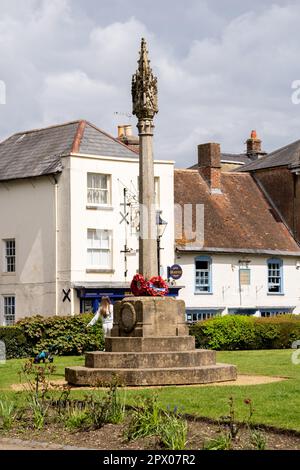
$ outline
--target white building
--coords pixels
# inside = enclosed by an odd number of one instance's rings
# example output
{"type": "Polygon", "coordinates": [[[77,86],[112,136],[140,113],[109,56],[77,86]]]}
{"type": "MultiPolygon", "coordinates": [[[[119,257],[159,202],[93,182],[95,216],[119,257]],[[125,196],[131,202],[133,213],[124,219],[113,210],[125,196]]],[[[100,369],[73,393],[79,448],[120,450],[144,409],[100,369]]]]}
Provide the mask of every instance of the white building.
{"type": "Polygon", "coordinates": [[[178,296],[186,301],[188,322],[209,318],[218,314],[241,314],[265,316],[291,312],[300,314],[300,249],[298,244],[274,205],[249,173],[231,172],[221,172],[221,157],[219,144],[210,143],[198,146],[198,166],[185,170],[175,170],[175,202],[182,207],[189,204],[204,208],[204,223],[197,224],[194,216],[194,238],[189,238],[176,230],[176,262],[183,268],[183,276],[180,282],[184,287],[178,296]]]}
{"type": "MultiPolygon", "coordinates": [[[[2,268],[0,272],[0,303],[1,324],[9,324],[22,317],[38,314],[45,315],[67,315],[91,310],[91,301],[106,293],[113,299],[122,298],[129,290],[129,284],[138,268],[138,238],[137,234],[138,218],[138,156],[136,152],[86,121],[76,121],[43,129],[17,133],[0,144],[0,248],[2,268]],[[124,200],[127,205],[124,213],[124,200]]],[[[174,259],[173,175],[174,171],[173,162],[155,160],[155,182],[157,207],[162,211],[161,216],[168,224],[161,242],[161,269],[163,274],[174,259]]]]}
{"type": "MultiPolygon", "coordinates": [[[[71,315],[91,310],[93,300],[107,294],[114,301],[128,295],[130,282],[138,267],[138,176],[139,170],[137,150],[138,142],[127,127],[119,130],[119,139],[115,139],[86,121],[76,121],[57,126],[15,134],[0,144],[0,263],[0,324],[9,324],[27,315],[71,315]]],[[[182,267],[183,275],[170,292],[186,302],[188,321],[194,321],[220,314],[248,314],[268,316],[284,312],[300,313],[300,247],[295,240],[299,233],[299,224],[295,223],[296,236],[292,232],[285,220],[298,220],[300,171],[292,164],[291,182],[299,189],[289,188],[290,168],[282,168],[283,182],[278,184],[278,169],[274,169],[272,179],[265,169],[258,176],[245,172],[221,172],[221,157],[219,144],[199,145],[198,165],[188,170],[174,170],[173,162],[155,159],[155,178],[156,206],[162,211],[161,216],[168,224],[161,240],[161,273],[167,278],[167,267],[175,262],[182,267]],[[189,239],[182,231],[181,220],[177,234],[178,223],[174,221],[174,193],[176,202],[182,209],[185,205],[200,206],[204,212],[204,223],[200,225],[195,239],[189,239]],[[295,195],[296,200],[285,199],[287,191],[295,195]],[[277,205],[272,202],[277,194],[281,197],[277,205]],[[268,182],[267,193],[261,186],[268,182]],[[285,219],[281,215],[286,209],[285,219]]],[[[268,164],[268,156],[259,159],[259,166],[268,164]]]]}

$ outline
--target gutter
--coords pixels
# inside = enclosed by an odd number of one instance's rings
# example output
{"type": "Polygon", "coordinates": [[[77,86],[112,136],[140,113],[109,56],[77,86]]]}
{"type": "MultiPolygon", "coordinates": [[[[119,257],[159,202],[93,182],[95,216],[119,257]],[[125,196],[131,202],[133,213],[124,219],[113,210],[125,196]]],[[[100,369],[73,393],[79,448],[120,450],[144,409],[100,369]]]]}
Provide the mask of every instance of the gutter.
{"type": "Polygon", "coordinates": [[[212,253],[229,254],[233,253],[240,254],[246,254],[269,255],[277,255],[291,257],[300,257],[300,250],[295,252],[289,251],[276,250],[260,249],[256,249],[224,248],[212,247],[194,246],[176,246],[176,252],[181,253],[212,253]]]}

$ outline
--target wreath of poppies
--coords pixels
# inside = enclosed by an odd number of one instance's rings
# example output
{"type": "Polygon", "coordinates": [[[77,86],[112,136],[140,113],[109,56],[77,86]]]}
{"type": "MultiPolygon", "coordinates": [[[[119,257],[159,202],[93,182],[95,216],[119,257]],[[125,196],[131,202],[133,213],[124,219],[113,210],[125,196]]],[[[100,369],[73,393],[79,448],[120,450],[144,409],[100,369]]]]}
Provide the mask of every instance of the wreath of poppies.
{"type": "Polygon", "coordinates": [[[141,274],[136,274],[131,283],[131,291],[134,296],[166,296],[169,290],[167,283],[163,280],[161,276],[154,276],[147,282],[141,274]]]}

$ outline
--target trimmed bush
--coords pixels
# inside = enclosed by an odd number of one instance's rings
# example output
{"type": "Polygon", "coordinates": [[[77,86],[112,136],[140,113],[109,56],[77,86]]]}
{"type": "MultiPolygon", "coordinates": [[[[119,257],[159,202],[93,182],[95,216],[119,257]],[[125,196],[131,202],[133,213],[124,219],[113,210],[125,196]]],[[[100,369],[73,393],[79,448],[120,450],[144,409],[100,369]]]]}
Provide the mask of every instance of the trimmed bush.
{"type": "Polygon", "coordinates": [[[0,341],[3,341],[5,343],[6,351],[6,359],[17,358],[28,357],[30,354],[30,345],[28,344],[25,336],[21,329],[16,326],[9,326],[5,327],[0,327],[0,341]]]}
{"type": "Polygon", "coordinates": [[[209,348],[217,350],[236,350],[259,349],[281,349],[290,348],[294,340],[300,339],[300,315],[280,315],[276,317],[266,318],[262,318],[234,315],[227,315],[222,317],[218,317],[196,323],[190,327],[190,334],[195,336],[196,344],[196,348],[209,348]]]}
{"type": "Polygon", "coordinates": [[[104,346],[104,342],[103,331],[101,321],[97,322],[94,326],[87,329],[86,327],[92,317],[91,313],[72,317],[43,317],[39,316],[24,318],[15,325],[8,327],[0,327],[0,340],[4,341],[6,345],[7,358],[11,358],[28,357],[33,356],[42,351],[51,351],[61,355],[81,355],[84,351],[103,350],[104,346]]]}

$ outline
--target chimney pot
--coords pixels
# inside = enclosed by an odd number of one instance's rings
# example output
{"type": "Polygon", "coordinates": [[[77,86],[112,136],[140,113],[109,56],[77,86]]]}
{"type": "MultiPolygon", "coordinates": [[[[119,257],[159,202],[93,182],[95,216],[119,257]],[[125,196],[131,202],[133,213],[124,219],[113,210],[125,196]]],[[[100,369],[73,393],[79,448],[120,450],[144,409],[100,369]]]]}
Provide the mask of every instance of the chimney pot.
{"type": "Polygon", "coordinates": [[[124,136],[125,135],[124,132],[124,125],[119,125],[118,128],[118,138],[120,138],[124,136]]]}
{"type": "Polygon", "coordinates": [[[132,125],[124,125],[124,133],[126,137],[129,137],[133,135],[132,132],[132,125]]]}
{"type": "Polygon", "coordinates": [[[266,154],[266,153],[262,151],[262,147],[261,145],[262,141],[258,138],[256,130],[252,130],[251,133],[250,138],[248,138],[246,142],[247,146],[247,156],[253,160],[255,160],[266,154]]]}

